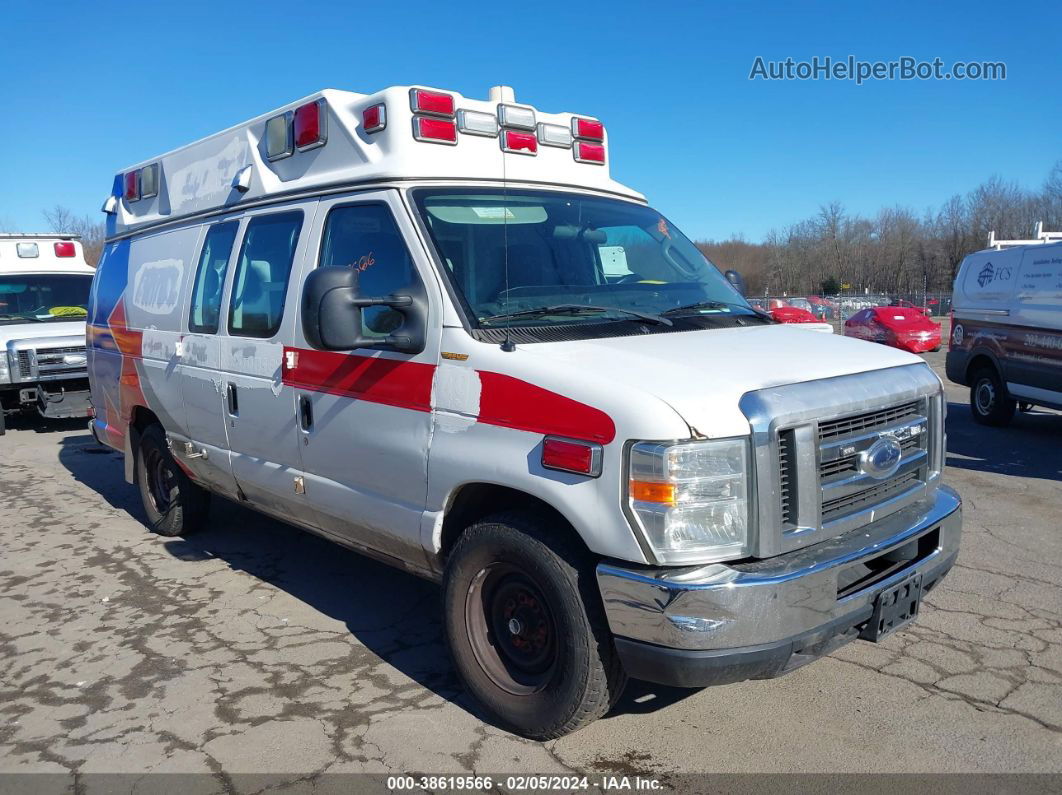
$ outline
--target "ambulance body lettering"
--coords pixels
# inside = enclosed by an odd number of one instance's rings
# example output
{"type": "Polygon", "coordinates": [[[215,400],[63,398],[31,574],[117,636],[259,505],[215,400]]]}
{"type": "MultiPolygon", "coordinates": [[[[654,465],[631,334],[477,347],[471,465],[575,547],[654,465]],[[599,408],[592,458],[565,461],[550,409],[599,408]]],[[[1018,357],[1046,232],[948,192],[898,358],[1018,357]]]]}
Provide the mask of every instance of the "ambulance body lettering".
{"type": "Polygon", "coordinates": [[[941,383],[917,356],[772,322],[756,311],[680,231],[632,190],[610,179],[606,127],[588,115],[539,112],[497,86],[486,101],[425,87],[397,87],[369,95],[327,90],[119,173],[107,202],[109,237],[91,305],[90,366],[97,438],[126,453],[126,476],[139,487],[151,527],[166,536],[190,532],[208,520],[209,495],[220,494],[443,584],[444,616],[457,670],[468,687],[503,723],[532,738],[560,737],[606,712],[629,677],[696,687],[778,674],[856,636],[874,641],[914,619],[922,593],[937,584],[955,560],[961,529],[959,497],[940,482],[944,458],[941,383]]]}

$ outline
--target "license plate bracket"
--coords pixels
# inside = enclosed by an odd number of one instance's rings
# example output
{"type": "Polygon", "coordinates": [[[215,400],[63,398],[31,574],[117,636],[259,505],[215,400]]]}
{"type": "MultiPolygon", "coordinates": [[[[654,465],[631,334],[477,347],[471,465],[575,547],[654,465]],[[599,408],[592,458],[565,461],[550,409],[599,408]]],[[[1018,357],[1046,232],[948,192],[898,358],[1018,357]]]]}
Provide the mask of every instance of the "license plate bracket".
{"type": "Polygon", "coordinates": [[[919,611],[922,593],[922,573],[917,573],[879,592],[874,599],[874,606],[871,618],[860,633],[859,637],[872,642],[877,642],[915,620],[919,611]]]}

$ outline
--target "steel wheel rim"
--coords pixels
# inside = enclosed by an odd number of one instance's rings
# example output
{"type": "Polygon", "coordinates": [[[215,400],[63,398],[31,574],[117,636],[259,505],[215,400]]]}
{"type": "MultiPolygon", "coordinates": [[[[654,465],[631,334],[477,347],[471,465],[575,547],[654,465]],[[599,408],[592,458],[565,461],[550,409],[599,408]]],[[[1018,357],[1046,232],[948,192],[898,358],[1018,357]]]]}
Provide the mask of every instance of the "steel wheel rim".
{"type": "Polygon", "coordinates": [[[150,450],[145,455],[144,460],[146,473],[148,497],[155,511],[160,514],[165,514],[171,507],[176,486],[176,475],[165,458],[158,450],[150,450]]]}
{"type": "Polygon", "coordinates": [[[512,564],[492,563],[480,570],[469,585],[465,605],[466,630],[469,643],[481,669],[496,686],[512,695],[529,695],[543,690],[552,678],[557,665],[558,651],[557,629],[552,610],[537,584],[528,574],[512,564]]]}
{"type": "Polygon", "coordinates": [[[985,379],[979,383],[975,394],[977,408],[983,414],[990,414],[995,400],[995,393],[993,384],[989,380],[985,379]]]}

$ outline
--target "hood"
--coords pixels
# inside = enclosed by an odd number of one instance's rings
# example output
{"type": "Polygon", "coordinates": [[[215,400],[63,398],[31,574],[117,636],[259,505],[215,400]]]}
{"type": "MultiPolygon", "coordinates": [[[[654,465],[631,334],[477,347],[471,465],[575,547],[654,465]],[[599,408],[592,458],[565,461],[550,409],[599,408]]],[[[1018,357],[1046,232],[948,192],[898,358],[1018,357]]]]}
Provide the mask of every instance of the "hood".
{"type": "Polygon", "coordinates": [[[84,320],[77,321],[17,322],[0,323],[0,346],[5,346],[10,340],[31,340],[70,336],[84,336],[86,325],[84,320]]]}
{"type": "Polygon", "coordinates": [[[744,393],[771,387],[924,362],[910,353],[860,340],[818,332],[810,325],[776,325],[768,326],[722,329],[524,345],[521,350],[548,358],[552,367],[568,370],[572,385],[588,379],[611,386],[613,394],[622,395],[625,388],[652,394],[677,411],[694,432],[710,438],[749,434],[749,425],[738,405],[744,393]]]}

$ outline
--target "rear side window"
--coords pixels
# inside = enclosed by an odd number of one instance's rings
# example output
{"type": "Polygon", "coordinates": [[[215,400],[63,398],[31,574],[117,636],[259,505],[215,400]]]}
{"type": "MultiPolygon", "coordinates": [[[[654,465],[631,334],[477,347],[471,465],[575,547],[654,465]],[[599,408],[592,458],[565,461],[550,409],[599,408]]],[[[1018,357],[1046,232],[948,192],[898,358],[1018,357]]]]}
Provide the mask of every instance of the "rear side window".
{"type": "Polygon", "coordinates": [[[229,309],[229,330],[233,335],[266,338],[274,336],[279,329],[283,314],[286,293],[294,256],[303,220],[303,212],[297,211],[253,217],[248,223],[241,246],[229,309]]]}
{"type": "MultiPolygon", "coordinates": [[[[362,296],[379,297],[394,293],[414,283],[416,276],[409,252],[388,207],[382,204],[361,204],[335,207],[329,214],[325,225],[319,267],[344,267],[355,268],[360,272],[359,289],[362,296]]],[[[385,335],[395,330],[402,321],[401,313],[388,307],[374,306],[363,309],[363,332],[369,335],[385,335]]]]}
{"type": "Polygon", "coordinates": [[[222,291],[233,244],[237,233],[238,221],[229,221],[211,226],[206,235],[197,268],[192,293],[191,307],[189,313],[189,331],[195,333],[216,333],[218,328],[222,291]]]}

